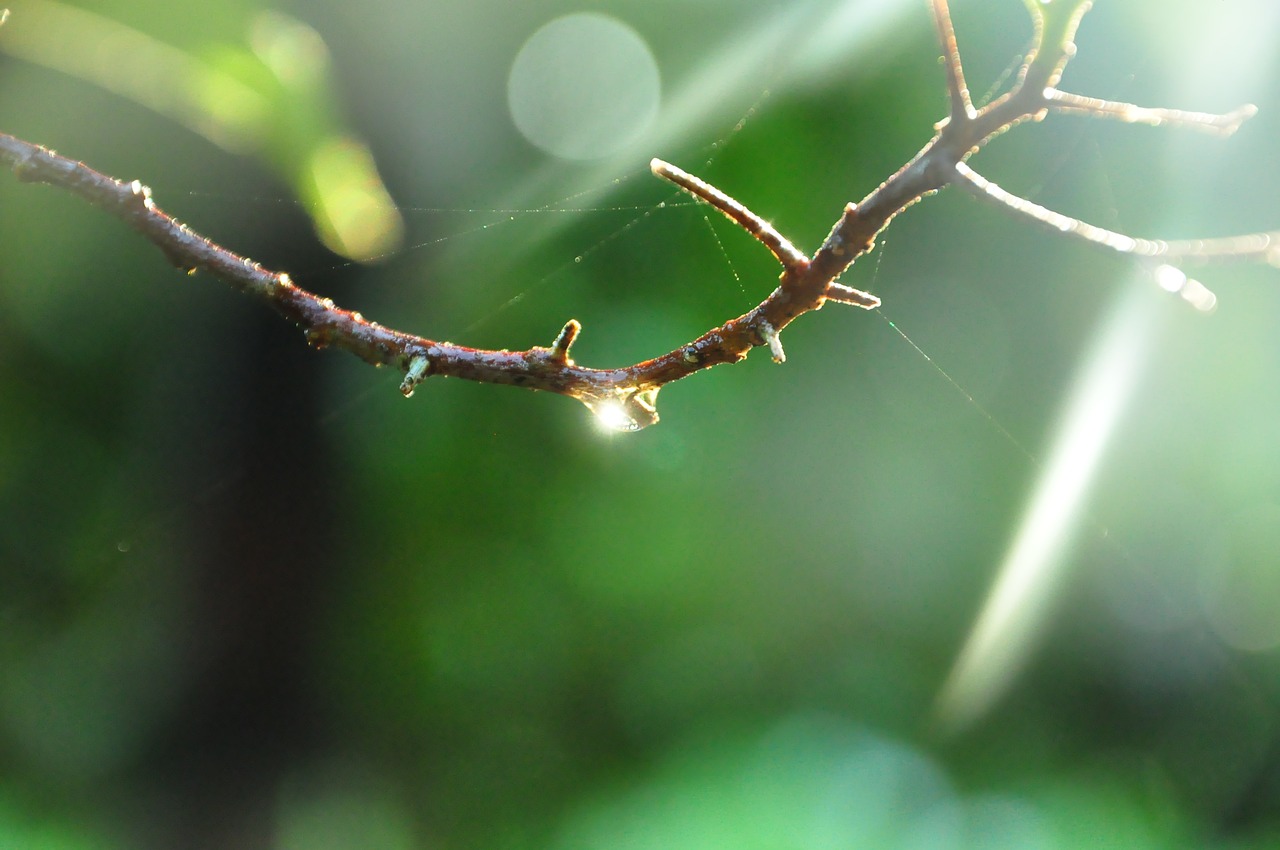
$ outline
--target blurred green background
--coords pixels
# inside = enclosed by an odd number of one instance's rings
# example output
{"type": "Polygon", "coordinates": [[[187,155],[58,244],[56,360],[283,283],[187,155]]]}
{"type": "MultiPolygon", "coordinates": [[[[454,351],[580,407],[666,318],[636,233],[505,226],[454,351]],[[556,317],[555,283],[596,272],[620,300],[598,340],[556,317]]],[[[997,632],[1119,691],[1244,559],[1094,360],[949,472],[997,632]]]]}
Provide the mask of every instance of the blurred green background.
{"type": "MultiPolygon", "coordinates": [[[[843,280],[884,297],[881,315],[832,306],[787,330],[785,367],[761,354],[664,389],[661,425],[635,435],[605,433],[566,399],[455,381],[429,381],[406,403],[393,376],[338,353],[308,351],[298,331],[204,275],[187,279],[127,228],[59,191],[0,178],[0,846],[20,848],[1019,848],[1280,847],[1280,271],[1265,267],[1203,270],[1220,307],[1201,316],[1120,261],[1031,229],[952,191],[911,209],[843,280]],[[1001,572],[1040,486],[1058,503],[1056,545],[1027,573],[1001,572]],[[968,642],[997,576],[1024,591],[988,644],[968,642]],[[1093,447],[1061,452],[1077,419],[1094,430],[1093,447]],[[1063,474],[1085,489],[1074,512],[1063,474]]],[[[386,325],[465,344],[518,348],[547,343],[570,316],[583,321],[579,363],[615,366],[665,352],[758,302],[778,273],[760,246],[647,175],[654,155],[715,181],[811,251],[840,213],[915,153],[947,106],[923,0],[496,2],[95,2],[76,7],[29,1],[0,31],[0,129],[152,187],[158,204],[203,233],[386,325]],[[628,36],[579,66],[575,46],[553,45],[536,86],[516,59],[544,24],[588,10],[628,36]],[[588,84],[580,99],[528,105],[554,81],[588,84]],[[512,114],[550,118],[537,145],[512,114]]],[[[1064,212],[1142,235],[1188,238],[1279,227],[1280,11],[1268,0],[1098,0],[1063,87],[1091,95],[1216,112],[1254,101],[1263,111],[1233,139],[1057,117],[999,138],[973,162],[988,177],[1064,212]]],[[[954,3],[972,90],[981,95],[1028,43],[1028,16],[1018,0],[954,3]]]]}

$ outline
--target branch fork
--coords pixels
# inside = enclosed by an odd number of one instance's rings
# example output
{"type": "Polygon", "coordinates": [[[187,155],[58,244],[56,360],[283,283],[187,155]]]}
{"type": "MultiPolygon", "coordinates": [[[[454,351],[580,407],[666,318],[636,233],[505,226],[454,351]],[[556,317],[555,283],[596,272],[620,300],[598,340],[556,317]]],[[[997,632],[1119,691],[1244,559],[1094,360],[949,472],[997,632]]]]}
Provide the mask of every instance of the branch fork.
{"type": "Polygon", "coordinates": [[[121,182],[46,148],[0,133],[0,157],[20,180],[59,186],[116,216],[156,245],[174,265],[190,274],[200,270],[261,301],[300,328],[311,346],[342,348],[372,364],[393,366],[405,372],[400,391],[408,398],[430,376],[446,376],[553,392],[581,401],[609,428],[634,432],[657,422],[656,397],[663,386],[713,366],[742,361],[753,347],[766,346],[777,364],[786,360],[779,334],[794,320],[831,302],[869,309],[879,307],[880,298],[837,282],[851,263],[874,248],[877,236],[905,208],[953,183],[1009,214],[1143,263],[1160,286],[1208,312],[1216,296],[1180,269],[1184,263],[1263,261],[1280,267],[1280,231],[1180,242],[1139,239],[1087,224],[1014,195],[982,177],[967,161],[990,140],[1022,122],[1041,120],[1052,111],[1157,126],[1183,127],[1228,137],[1257,112],[1250,104],[1220,115],[1105,101],[1065,92],[1056,87],[1075,49],[1074,38],[1090,0],[1025,0],[1035,26],[1034,42],[1008,91],[980,109],[971,103],[947,0],[930,0],[941,51],[950,107],[935,135],[910,161],[859,202],[846,205],[819,249],[807,256],[768,222],[723,191],[669,163],[654,158],[651,171],[719,211],[767,248],[783,267],[778,286],[759,305],[666,354],[618,369],[592,369],[577,365],[569,354],[583,326],[569,320],[548,348],[535,346],[525,351],[476,349],[389,329],[296,286],[285,273],[271,271],[202,237],[159,209],[141,181],[121,182]]]}

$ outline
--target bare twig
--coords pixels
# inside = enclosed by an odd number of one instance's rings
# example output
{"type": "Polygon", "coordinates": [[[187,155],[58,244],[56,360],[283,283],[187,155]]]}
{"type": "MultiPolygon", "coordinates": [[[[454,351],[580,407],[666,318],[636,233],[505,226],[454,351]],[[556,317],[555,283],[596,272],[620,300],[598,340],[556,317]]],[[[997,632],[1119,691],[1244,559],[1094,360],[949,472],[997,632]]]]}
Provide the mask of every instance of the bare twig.
{"type": "Polygon", "coordinates": [[[634,431],[657,422],[656,397],[663,386],[717,364],[740,362],[755,346],[767,346],[776,363],[786,360],[780,334],[795,319],[831,301],[870,309],[879,305],[879,298],[836,281],[850,264],[874,247],[876,236],[904,209],[953,182],[1019,216],[1149,263],[1159,284],[1203,308],[1212,295],[1173,263],[1230,259],[1280,261],[1280,232],[1213,240],[1166,242],[1136,239],[1072,219],[1004,191],[970,169],[965,161],[993,137],[1024,121],[1041,119],[1051,108],[1139,122],[1188,125],[1226,134],[1254,113],[1248,106],[1224,116],[1140,108],[1064,94],[1055,87],[1075,49],[1073,38],[1089,0],[1026,0],[1035,24],[1036,38],[1011,90],[977,111],[970,103],[946,0],[930,0],[947,68],[952,115],[938,125],[938,133],[905,165],[857,204],[848,204],[817,251],[807,257],[773,227],[725,193],[670,164],[654,159],[653,172],[715,207],[766,246],[784,267],[778,286],[758,306],[663,355],[615,370],[578,367],[569,354],[582,326],[570,319],[549,348],[535,346],[522,351],[476,349],[389,329],[294,285],[287,274],[271,271],[196,234],[158,208],[141,182],[121,182],[38,145],[0,134],[0,157],[20,179],[57,185],[106,210],[141,233],[182,270],[206,272],[266,304],[303,330],[309,345],[344,349],[377,366],[390,365],[406,372],[400,390],[408,397],[429,376],[446,376],[552,392],[578,399],[612,427],[634,431]]]}
{"type": "Polygon", "coordinates": [[[1144,261],[1160,261],[1151,266],[1162,288],[1178,293],[1203,312],[1211,311],[1216,304],[1216,296],[1202,284],[1181,272],[1173,263],[1199,263],[1261,261],[1280,266],[1280,231],[1210,239],[1171,241],[1142,239],[1105,229],[1062,214],[1010,193],[982,176],[963,163],[956,165],[960,185],[979,198],[995,202],[1003,209],[1041,226],[1103,248],[1144,261]]]}
{"type": "Polygon", "coordinates": [[[652,173],[675,184],[687,192],[711,205],[762,243],[774,255],[787,271],[802,271],[808,263],[808,257],[783,236],[768,222],[762,219],[738,201],[702,180],[665,161],[655,158],[650,163],[652,173]]]}
{"type": "Polygon", "coordinates": [[[962,64],[947,0],[933,0],[931,7],[933,12],[935,27],[943,54],[943,61],[946,69],[947,83],[950,105],[950,122],[968,121],[974,116],[974,111],[965,79],[962,64]]]}
{"type": "Polygon", "coordinates": [[[827,300],[859,307],[866,309],[873,309],[879,306],[881,301],[877,296],[844,285],[837,282],[831,282],[827,286],[824,296],[827,300]]]}
{"type": "Polygon", "coordinates": [[[1170,241],[1137,238],[1096,226],[1057,212],[1015,195],[986,179],[963,162],[956,165],[960,185],[979,198],[993,201],[1011,213],[1053,230],[1137,259],[1206,264],[1210,263],[1263,261],[1280,267],[1280,231],[1267,232],[1219,238],[1170,241]]]}
{"type": "Polygon", "coordinates": [[[1232,135],[1247,120],[1257,114],[1257,107],[1251,104],[1245,104],[1228,113],[1218,114],[1170,109],[1147,108],[1127,103],[1102,100],[1069,93],[1050,88],[1045,94],[1052,108],[1059,112],[1080,114],[1154,126],[1170,125],[1199,130],[1224,137],[1232,135]]]}
{"type": "Polygon", "coordinates": [[[552,359],[565,364],[573,364],[569,357],[570,349],[581,331],[581,324],[575,319],[571,319],[565,325],[552,343],[550,354],[552,359]]]}
{"type": "Polygon", "coordinates": [[[1034,29],[1033,48],[1026,57],[1019,78],[1019,88],[1041,95],[1047,90],[1056,87],[1069,60],[1076,52],[1074,39],[1081,21],[1092,5],[1092,0],[1023,0],[1032,17],[1034,29]]]}

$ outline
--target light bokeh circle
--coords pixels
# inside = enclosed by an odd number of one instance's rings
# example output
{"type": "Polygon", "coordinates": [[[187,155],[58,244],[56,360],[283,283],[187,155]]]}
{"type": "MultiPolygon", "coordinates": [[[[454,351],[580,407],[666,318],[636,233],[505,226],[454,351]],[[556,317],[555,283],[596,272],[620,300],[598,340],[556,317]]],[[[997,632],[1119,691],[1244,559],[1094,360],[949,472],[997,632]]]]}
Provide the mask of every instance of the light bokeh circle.
{"type": "Polygon", "coordinates": [[[515,55],[508,81],[508,102],[513,123],[525,138],[539,148],[558,157],[575,160],[598,159],[620,151],[644,132],[657,114],[660,98],[660,78],[656,60],[644,39],[632,28],[616,18],[596,13],[575,13],[552,20],[533,33],[515,55]]]}

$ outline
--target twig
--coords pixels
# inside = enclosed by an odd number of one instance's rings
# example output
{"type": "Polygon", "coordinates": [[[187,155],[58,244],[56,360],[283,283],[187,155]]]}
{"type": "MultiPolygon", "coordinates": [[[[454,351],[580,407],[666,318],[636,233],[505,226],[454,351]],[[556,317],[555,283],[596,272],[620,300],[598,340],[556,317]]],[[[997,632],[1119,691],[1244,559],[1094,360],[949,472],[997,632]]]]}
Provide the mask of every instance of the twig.
{"type": "Polygon", "coordinates": [[[769,223],[758,216],[739,202],[708,183],[663,160],[655,158],[651,160],[650,167],[653,174],[671,182],[695,197],[704,201],[715,208],[763,244],[788,271],[801,271],[808,263],[808,257],[797,249],[769,223]]]}
{"type": "Polygon", "coordinates": [[[877,296],[844,285],[837,282],[830,282],[823,296],[828,300],[859,307],[866,309],[873,309],[881,305],[881,301],[877,296]]]}
{"type": "Polygon", "coordinates": [[[950,121],[953,123],[972,119],[974,112],[964,75],[956,38],[947,0],[934,0],[931,4],[935,24],[946,70],[948,92],[950,103],[950,121]]]}
{"type": "Polygon", "coordinates": [[[1176,126],[1199,130],[1224,137],[1230,136],[1239,129],[1242,123],[1257,114],[1257,107],[1251,104],[1245,104],[1228,113],[1218,114],[1170,109],[1148,108],[1126,103],[1102,100],[1069,93],[1050,88],[1045,94],[1054,111],[1080,114],[1154,126],[1176,126]]]}
{"type": "Polygon", "coordinates": [[[960,185],[978,198],[993,201],[1009,212],[1050,229],[1135,258],[1196,263],[1249,262],[1263,261],[1280,267],[1280,231],[1266,232],[1220,238],[1171,241],[1136,238],[1089,224],[1049,209],[1013,194],[981,176],[964,162],[956,165],[960,185]]]}
{"type": "Polygon", "coordinates": [[[1161,262],[1153,267],[1163,288],[1178,293],[1206,313],[1216,305],[1216,297],[1199,282],[1187,277],[1172,264],[1177,262],[1203,264],[1229,262],[1263,261],[1280,267],[1280,231],[1259,233],[1219,238],[1170,241],[1137,238],[1096,226],[1057,212],[1011,193],[983,177],[964,163],[957,163],[956,168],[960,186],[979,198],[993,202],[1006,211],[1048,229],[1139,260],[1161,262]],[[1176,286],[1171,284],[1181,274],[1182,283],[1176,286]]]}
{"type": "Polygon", "coordinates": [[[569,358],[570,349],[581,331],[581,324],[575,319],[571,319],[565,325],[552,344],[549,357],[554,360],[567,365],[571,365],[573,361],[569,358]]]}
{"type": "Polygon", "coordinates": [[[569,354],[582,326],[570,319],[548,348],[536,346],[520,351],[476,349],[389,329],[294,285],[286,274],[266,269],[191,231],[155,205],[145,185],[116,180],[43,147],[0,133],[0,157],[20,179],[62,187],[116,216],[154,243],[176,266],[188,272],[203,271],[260,300],[302,329],[311,346],[342,348],[375,365],[391,365],[406,372],[400,390],[409,397],[428,376],[446,376],[553,392],[580,400],[610,427],[635,431],[657,422],[656,398],[663,386],[715,365],[742,361],[755,346],[767,346],[776,363],[786,359],[779,335],[793,320],[832,301],[872,310],[880,298],[836,282],[845,268],[874,247],[876,236],[906,207],[954,182],[1024,218],[1147,262],[1160,285],[1203,307],[1202,287],[1174,266],[1175,262],[1260,259],[1280,265],[1280,231],[1226,239],[1174,242],[1140,240],[1089,225],[1014,196],[980,177],[965,163],[987,140],[1026,120],[1039,120],[1051,109],[1150,123],[1182,124],[1226,133],[1254,113],[1248,106],[1223,116],[1141,108],[1059,93],[1055,87],[1074,48],[1073,38],[1089,1],[1029,2],[1037,36],[1010,91],[976,111],[970,103],[946,0],[930,0],[946,63],[952,115],[916,156],[857,204],[848,204],[817,251],[808,258],[772,226],[722,191],[668,163],[653,160],[653,172],[720,210],[769,249],[784,267],[778,286],[755,308],[656,358],[613,370],[578,367],[569,354]]]}

